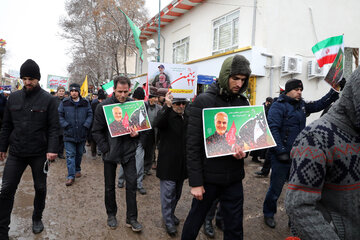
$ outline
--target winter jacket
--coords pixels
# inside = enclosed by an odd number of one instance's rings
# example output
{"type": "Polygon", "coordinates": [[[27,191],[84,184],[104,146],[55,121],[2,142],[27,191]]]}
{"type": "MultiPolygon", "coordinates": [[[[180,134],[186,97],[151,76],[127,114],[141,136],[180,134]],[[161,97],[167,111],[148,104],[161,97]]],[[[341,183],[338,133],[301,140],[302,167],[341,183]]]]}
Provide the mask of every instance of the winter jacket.
{"type": "Polygon", "coordinates": [[[290,153],[292,145],[295,139],[300,132],[305,128],[306,122],[306,115],[312,113],[317,112],[322,110],[336,100],[338,96],[338,93],[331,89],[326,95],[319,100],[312,102],[306,102],[303,100],[298,101],[284,94],[280,95],[276,102],[273,103],[269,111],[268,116],[268,123],[277,146],[271,149],[275,155],[279,155],[283,153],[290,153]]]}
{"type": "Polygon", "coordinates": [[[93,114],[88,100],[81,97],[80,98],[79,102],[75,103],[71,97],[64,99],[60,104],[58,109],[59,113],[61,127],[64,129],[63,136],[64,141],[75,142],[81,142],[86,141],[87,134],[90,129],[92,121],[93,114]]]}
{"type": "Polygon", "coordinates": [[[292,162],[288,187],[285,204],[287,213],[296,232],[301,240],[340,240],[360,239],[360,137],[360,67],[351,76],[344,88],[340,97],[333,105],[328,113],[305,128],[296,139],[291,152],[292,162]]]}
{"type": "MultiPolygon", "coordinates": [[[[103,105],[104,106],[112,104],[120,103],[114,96],[108,98],[99,104],[96,109],[95,114],[94,121],[92,129],[92,135],[97,144],[98,147],[103,154],[103,160],[112,162],[121,163],[127,163],[130,159],[134,159],[138,142],[138,137],[132,137],[128,134],[117,137],[111,137],[103,109],[103,105]]],[[[126,101],[134,101],[127,97],[126,101]]]]}
{"type": "MultiPolygon", "coordinates": [[[[191,187],[202,186],[205,182],[217,184],[229,184],[233,182],[240,181],[244,178],[244,164],[243,159],[239,160],[230,155],[208,159],[205,154],[204,143],[203,127],[202,110],[205,108],[226,107],[235,106],[245,106],[249,105],[247,98],[241,94],[234,95],[225,93],[217,82],[211,84],[206,92],[199,95],[191,105],[187,135],[187,162],[189,179],[189,183],[191,187]]],[[[246,81],[243,85],[247,85],[246,81]]]]}
{"type": "Polygon", "coordinates": [[[188,116],[185,112],[182,116],[177,113],[170,108],[165,104],[159,112],[155,120],[154,126],[158,128],[160,137],[156,176],[162,180],[170,180],[174,181],[183,180],[187,178],[186,164],[186,132],[188,120],[188,116]]]}
{"type": "Polygon", "coordinates": [[[2,128],[0,136],[0,152],[6,152],[9,145],[10,145],[9,152],[12,156],[23,157],[39,156],[48,153],[58,153],[58,142],[59,120],[58,114],[56,106],[57,106],[55,98],[38,86],[30,92],[26,92],[25,89],[12,93],[9,97],[8,102],[5,108],[2,128]]]}

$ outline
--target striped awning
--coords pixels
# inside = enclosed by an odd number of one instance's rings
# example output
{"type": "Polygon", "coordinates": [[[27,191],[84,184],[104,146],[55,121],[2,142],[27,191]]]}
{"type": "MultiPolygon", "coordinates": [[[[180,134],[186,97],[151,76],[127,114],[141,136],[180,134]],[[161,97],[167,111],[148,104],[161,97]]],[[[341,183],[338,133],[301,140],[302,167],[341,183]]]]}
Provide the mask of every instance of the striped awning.
{"type": "MultiPolygon", "coordinates": [[[[160,27],[162,28],[187,12],[193,8],[207,0],[174,0],[173,2],[168,5],[164,8],[162,10],[160,13],[161,23],[160,27]]],[[[145,40],[147,39],[155,33],[157,32],[158,28],[158,17],[159,13],[152,18],[144,25],[142,26],[140,30],[141,30],[140,40],[145,40]]]]}

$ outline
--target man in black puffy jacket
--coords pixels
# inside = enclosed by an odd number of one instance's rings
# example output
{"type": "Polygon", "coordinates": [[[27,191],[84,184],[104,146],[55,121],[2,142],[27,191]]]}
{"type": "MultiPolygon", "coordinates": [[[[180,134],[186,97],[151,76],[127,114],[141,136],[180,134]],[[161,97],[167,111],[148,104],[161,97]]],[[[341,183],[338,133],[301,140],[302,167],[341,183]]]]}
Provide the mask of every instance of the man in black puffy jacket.
{"type": "Polygon", "coordinates": [[[224,239],[243,239],[243,229],[242,225],[243,213],[243,191],[242,180],[244,177],[244,161],[245,153],[238,148],[235,149],[236,153],[232,155],[213,158],[206,158],[204,146],[202,111],[205,108],[227,107],[234,106],[245,106],[250,104],[247,99],[243,94],[247,89],[250,73],[251,75],[250,63],[246,58],[240,55],[236,55],[228,58],[224,61],[220,72],[218,81],[212,84],[205,93],[199,95],[191,106],[190,111],[187,140],[187,166],[192,195],[194,196],[191,209],[185,222],[182,234],[182,239],[196,239],[199,230],[205,219],[206,215],[215,199],[219,198],[221,204],[224,221],[224,239]]]}
{"type": "Polygon", "coordinates": [[[24,83],[24,88],[11,94],[6,107],[0,137],[0,161],[4,161],[9,146],[9,155],[7,158],[3,174],[0,198],[0,239],[8,239],[8,235],[11,213],[14,201],[14,196],[23,173],[27,166],[31,166],[35,190],[34,209],[32,217],[33,223],[32,229],[35,234],[42,232],[44,227],[42,221],[42,213],[45,207],[46,191],[46,174],[47,160],[53,160],[57,157],[58,147],[58,140],[59,120],[56,99],[40,87],[39,82],[41,76],[39,67],[34,60],[29,59],[20,67],[20,77],[24,83]]]}

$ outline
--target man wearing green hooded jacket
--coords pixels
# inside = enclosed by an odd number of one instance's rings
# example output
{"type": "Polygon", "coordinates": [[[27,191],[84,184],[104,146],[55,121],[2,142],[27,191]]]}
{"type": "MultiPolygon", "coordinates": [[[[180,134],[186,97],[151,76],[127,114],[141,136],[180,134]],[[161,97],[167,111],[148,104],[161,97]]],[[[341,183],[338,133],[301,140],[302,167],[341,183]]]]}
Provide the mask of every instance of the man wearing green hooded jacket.
{"type": "Polygon", "coordinates": [[[190,109],[187,142],[187,164],[191,193],[194,197],[192,202],[192,206],[184,224],[182,235],[182,240],[195,240],[209,210],[215,199],[219,198],[224,221],[224,239],[243,239],[243,191],[242,180],[244,177],[244,160],[245,154],[238,146],[235,150],[236,154],[212,158],[206,158],[204,144],[202,110],[205,108],[228,107],[233,106],[245,106],[249,105],[248,99],[242,94],[246,91],[251,72],[249,60],[239,54],[226,59],[222,65],[218,80],[210,86],[207,91],[196,98],[190,109]]]}

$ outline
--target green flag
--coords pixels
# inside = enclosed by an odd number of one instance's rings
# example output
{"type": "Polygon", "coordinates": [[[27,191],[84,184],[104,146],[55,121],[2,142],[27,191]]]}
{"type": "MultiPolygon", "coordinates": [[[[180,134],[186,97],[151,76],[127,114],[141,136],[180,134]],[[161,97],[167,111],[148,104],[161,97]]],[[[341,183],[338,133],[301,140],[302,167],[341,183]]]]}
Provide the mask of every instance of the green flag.
{"type": "Polygon", "coordinates": [[[135,42],[136,47],[140,50],[139,51],[141,61],[143,61],[142,47],[141,44],[139,37],[141,33],[141,31],[127,15],[118,7],[118,10],[122,12],[126,18],[129,24],[131,29],[132,29],[133,35],[135,42]]]}

